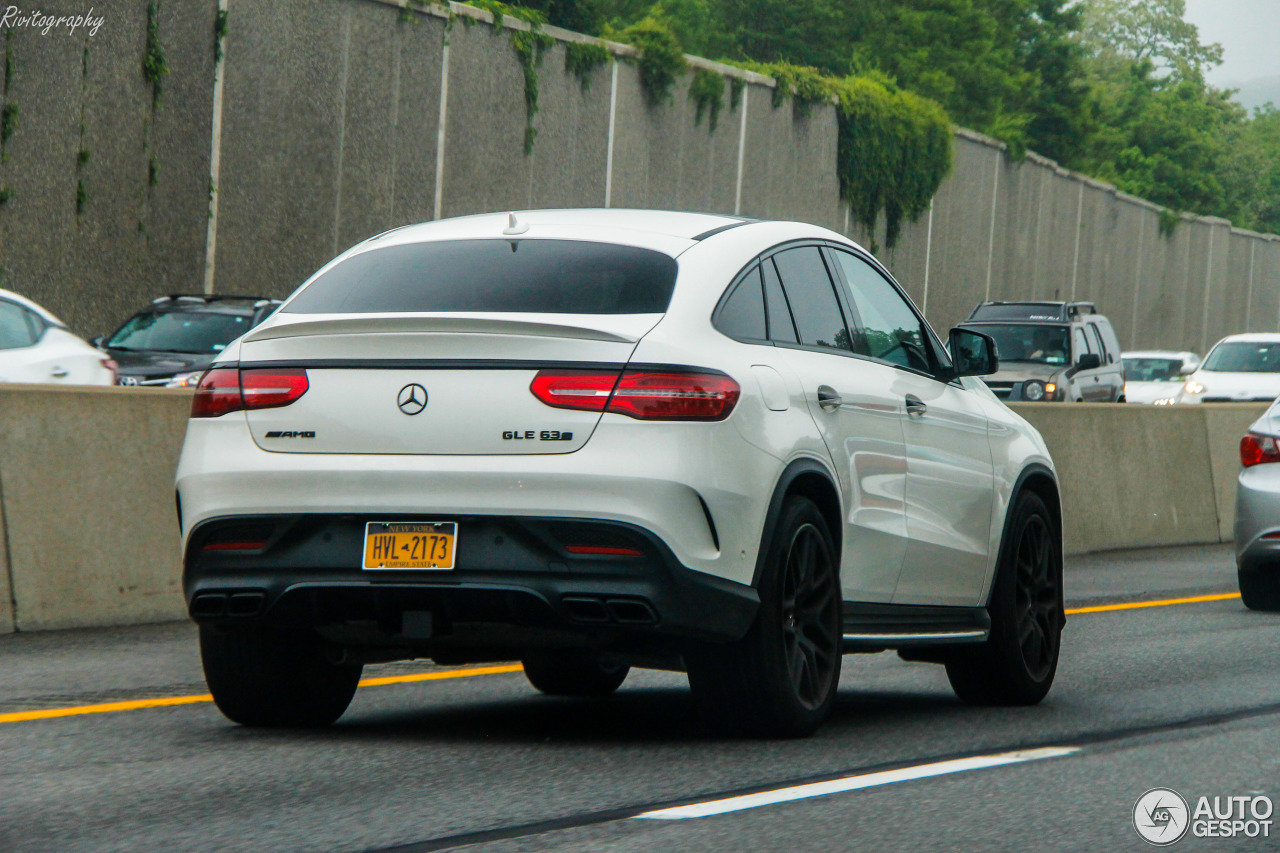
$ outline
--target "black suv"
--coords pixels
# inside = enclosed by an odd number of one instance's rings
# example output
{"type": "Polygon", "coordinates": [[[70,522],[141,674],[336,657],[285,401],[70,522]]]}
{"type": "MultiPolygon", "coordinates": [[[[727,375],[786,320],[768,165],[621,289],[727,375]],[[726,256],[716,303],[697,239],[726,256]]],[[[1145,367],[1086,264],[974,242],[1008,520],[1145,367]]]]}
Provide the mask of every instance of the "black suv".
{"type": "Polygon", "coordinates": [[[119,365],[118,383],[122,385],[178,387],[194,386],[205,369],[226,346],[261,322],[281,304],[281,300],[249,296],[195,295],[174,294],[154,300],[152,304],[135,314],[110,336],[94,338],[91,343],[108,353],[119,365]]]}
{"type": "Polygon", "coordinates": [[[1108,319],[1098,313],[1092,302],[984,302],[977,306],[962,326],[988,335],[996,341],[999,360],[999,372],[983,379],[1001,400],[1012,401],[1126,402],[1124,394],[1125,375],[1119,342],[1108,319]]]}

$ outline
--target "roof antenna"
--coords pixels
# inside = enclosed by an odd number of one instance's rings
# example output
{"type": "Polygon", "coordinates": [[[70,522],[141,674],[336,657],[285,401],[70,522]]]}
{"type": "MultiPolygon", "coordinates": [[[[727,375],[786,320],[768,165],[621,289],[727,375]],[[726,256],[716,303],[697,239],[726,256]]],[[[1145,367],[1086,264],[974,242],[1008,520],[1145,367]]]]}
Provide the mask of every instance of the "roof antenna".
{"type": "Polygon", "coordinates": [[[509,221],[507,227],[503,229],[503,235],[517,235],[522,234],[528,231],[530,226],[527,222],[523,222],[518,219],[515,213],[509,213],[509,221]]]}

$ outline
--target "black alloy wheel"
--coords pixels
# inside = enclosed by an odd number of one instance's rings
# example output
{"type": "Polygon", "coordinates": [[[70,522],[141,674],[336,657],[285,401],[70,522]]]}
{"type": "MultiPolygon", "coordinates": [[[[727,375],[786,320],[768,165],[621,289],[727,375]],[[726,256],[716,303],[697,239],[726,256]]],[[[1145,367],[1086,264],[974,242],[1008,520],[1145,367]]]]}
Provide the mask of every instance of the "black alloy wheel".
{"type": "Polygon", "coordinates": [[[824,517],[813,502],[797,495],[785,499],[764,559],[758,586],[760,605],[755,621],[743,639],[727,644],[704,644],[686,651],[685,661],[694,697],[706,722],[718,732],[771,737],[804,737],[816,730],[831,712],[839,680],[842,649],[841,604],[837,552],[824,517]]]}
{"type": "Polygon", "coordinates": [[[786,664],[797,700],[808,709],[819,708],[827,698],[832,672],[840,658],[841,632],[832,629],[832,608],[838,621],[838,592],[830,547],[823,534],[810,522],[795,530],[788,552],[782,586],[782,637],[786,664]]]}
{"type": "Polygon", "coordinates": [[[1026,519],[1017,541],[1016,578],[1014,593],[1018,641],[1027,670],[1034,680],[1042,680],[1056,664],[1061,628],[1059,614],[1060,587],[1054,576],[1053,561],[1053,536],[1045,517],[1032,514],[1026,519]]]}
{"type": "Polygon", "coordinates": [[[1063,606],[1061,544],[1057,528],[1043,501],[1036,494],[1024,490],[1014,502],[988,609],[992,624],[989,638],[981,645],[956,648],[946,660],[947,675],[958,697],[969,703],[987,705],[1027,705],[1039,703],[1051,688],[1060,655],[1061,634],[1065,620],[1063,606]]]}

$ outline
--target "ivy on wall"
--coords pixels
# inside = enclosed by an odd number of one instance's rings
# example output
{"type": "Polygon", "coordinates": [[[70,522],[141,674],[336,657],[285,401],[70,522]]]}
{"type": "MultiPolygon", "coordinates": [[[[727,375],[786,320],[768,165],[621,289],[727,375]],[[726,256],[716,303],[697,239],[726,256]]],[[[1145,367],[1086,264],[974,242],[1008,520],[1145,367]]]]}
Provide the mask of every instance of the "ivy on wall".
{"type": "Polygon", "coordinates": [[[696,107],[695,118],[695,126],[701,123],[704,112],[709,116],[709,131],[714,132],[717,127],[719,114],[722,108],[726,85],[724,76],[711,70],[698,68],[694,70],[689,88],[689,95],[696,107]]]}
{"type": "Polygon", "coordinates": [[[583,94],[590,92],[592,76],[595,70],[613,61],[613,54],[604,45],[592,42],[570,42],[565,45],[565,72],[577,76],[583,94]]]}
{"type": "Polygon", "coordinates": [[[645,18],[618,32],[608,32],[607,36],[638,48],[640,57],[634,61],[638,68],[643,91],[650,106],[659,106],[672,101],[671,91],[676,81],[687,69],[687,62],[682,48],[673,31],[663,18],[656,14],[652,13],[645,18]]]}
{"type": "Polygon", "coordinates": [[[169,73],[166,56],[159,35],[158,7],[154,1],[147,6],[147,33],[142,65],[143,75],[152,88],[153,106],[160,106],[163,88],[162,78],[169,73]]]}

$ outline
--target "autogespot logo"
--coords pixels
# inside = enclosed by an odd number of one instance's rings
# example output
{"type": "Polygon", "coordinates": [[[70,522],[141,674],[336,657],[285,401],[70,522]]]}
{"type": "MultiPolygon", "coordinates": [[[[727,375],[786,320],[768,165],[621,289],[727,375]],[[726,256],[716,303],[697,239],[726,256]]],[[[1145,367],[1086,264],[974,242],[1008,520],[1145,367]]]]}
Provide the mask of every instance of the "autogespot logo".
{"type": "Polygon", "coordinates": [[[400,391],[397,398],[397,406],[404,414],[412,416],[418,414],[424,410],[427,404],[428,396],[426,389],[420,385],[415,383],[404,386],[400,391]]]}
{"type": "Polygon", "coordinates": [[[1184,837],[1189,827],[1189,811],[1187,801],[1174,790],[1166,788],[1153,788],[1142,795],[1134,805],[1132,817],[1134,826],[1140,836],[1149,843],[1156,846],[1166,846],[1174,844],[1184,837]]]}

